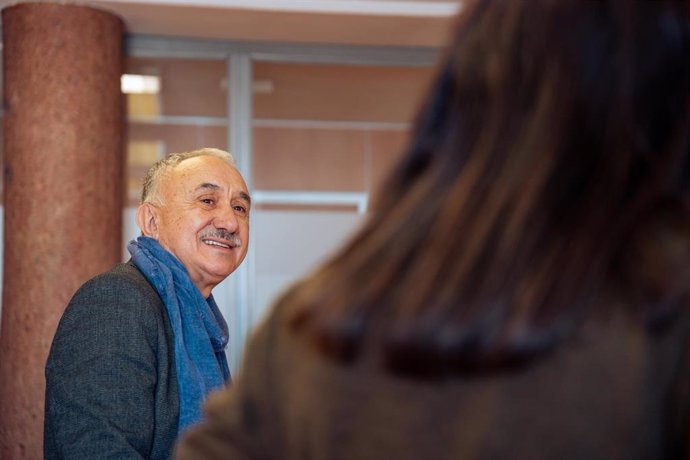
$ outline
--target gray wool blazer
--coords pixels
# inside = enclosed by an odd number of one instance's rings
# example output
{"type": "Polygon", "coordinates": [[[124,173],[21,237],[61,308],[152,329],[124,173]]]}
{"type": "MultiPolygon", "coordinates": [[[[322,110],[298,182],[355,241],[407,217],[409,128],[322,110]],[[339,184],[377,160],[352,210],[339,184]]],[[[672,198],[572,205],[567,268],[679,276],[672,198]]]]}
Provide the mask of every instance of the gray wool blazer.
{"type": "Polygon", "coordinates": [[[177,433],[179,410],[179,395],[175,368],[173,337],[165,306],[155,290],[131,261],[89,280],[77,291],[64,312],[52,344],[46,367],[45,423],[44,428],[44,454],[46,459],[127,458],[165,459],[170,457],[177,433]]]}

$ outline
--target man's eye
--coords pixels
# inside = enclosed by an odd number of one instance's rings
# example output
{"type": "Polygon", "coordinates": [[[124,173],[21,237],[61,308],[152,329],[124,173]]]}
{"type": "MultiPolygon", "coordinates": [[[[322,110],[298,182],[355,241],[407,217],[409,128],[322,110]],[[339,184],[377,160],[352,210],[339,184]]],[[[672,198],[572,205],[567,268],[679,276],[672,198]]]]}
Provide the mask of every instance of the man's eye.
{"type": "Polygon", "coordinates": [[[242,214],[246,214],[247,213],[247,209],[245,207],[238,205],[236,205],[232,208],[237,212],[242,214]]]}
{"type": "Polygon", "coordinates": [[[205,198],[201,199],[201,202],[208,205],[213,205],[215,202],[215,200],[211,198],[205,198]]]}

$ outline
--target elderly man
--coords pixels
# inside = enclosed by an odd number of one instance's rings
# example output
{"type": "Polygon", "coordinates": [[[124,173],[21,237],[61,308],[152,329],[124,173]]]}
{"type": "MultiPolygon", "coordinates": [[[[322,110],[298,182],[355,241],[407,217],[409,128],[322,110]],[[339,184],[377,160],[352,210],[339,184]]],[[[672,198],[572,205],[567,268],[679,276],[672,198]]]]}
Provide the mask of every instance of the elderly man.
{"type": "Polygon", "coordinates": [[[229,153],[214,149],[171,155],[155,164],[147,174],[136,219],[143,235],[128,245],[132,259],[85,283],[73,297],[63,315],[52,345],[46,368],[45,458],[137,458],[168,459],[178,434],[201,419],[201,403],[211,391],[221,388],[230,378],[224,350],[228,340],[228,328],[213,299],[210,291],[238,267],[247,253],[250,201],[246,185],[229,153]]]}

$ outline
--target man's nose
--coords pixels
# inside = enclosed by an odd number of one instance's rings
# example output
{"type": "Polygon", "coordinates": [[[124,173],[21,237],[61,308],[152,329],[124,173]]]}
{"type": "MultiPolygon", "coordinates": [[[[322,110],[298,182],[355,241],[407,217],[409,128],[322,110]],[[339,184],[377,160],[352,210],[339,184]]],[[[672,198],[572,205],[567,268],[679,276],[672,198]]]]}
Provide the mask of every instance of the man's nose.
{"type": "Polygon", "coordinates": [[[224,229],[232,233],[236,232],[238,230],[239,224],[238,218],[231,204],[227,206],[222,206],[217,209],[215,217],[213,222],[215,227],[219,229],[224,229]]]}

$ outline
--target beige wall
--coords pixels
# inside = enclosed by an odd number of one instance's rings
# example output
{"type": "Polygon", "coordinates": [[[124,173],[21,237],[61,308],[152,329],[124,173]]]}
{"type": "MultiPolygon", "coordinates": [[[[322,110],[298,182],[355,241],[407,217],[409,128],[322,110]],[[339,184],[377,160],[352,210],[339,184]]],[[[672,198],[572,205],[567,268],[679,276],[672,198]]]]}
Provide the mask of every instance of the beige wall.
{"type": "MultiPolygon", "coordinates": [[[[253,183],[255,189],[278,190],[372,192],[405,147],[408,127],[427,88],[434,69],[411,67],[380,67],[268,63],[260,62],[253,65],[255,88],[253,95],[254,128],[252,132],[253,183]]],[[[228,115],[226,61],[128,59],[128,72],[155,75],[161,77],[161,93],[156,96],[129,96],[130,115],[204,117],[198,124],[179,125],[140,123],[129,123],[130,142],[158,143],[158,157],[166,152],[188,150],[204,145],[227,149],[228,132],[223,119],[228,115]]],[[[132,143],[129,171],[130,203],[134,205],[144,170],[157,157],[149,155],[147,163],[132,143]]]]}

